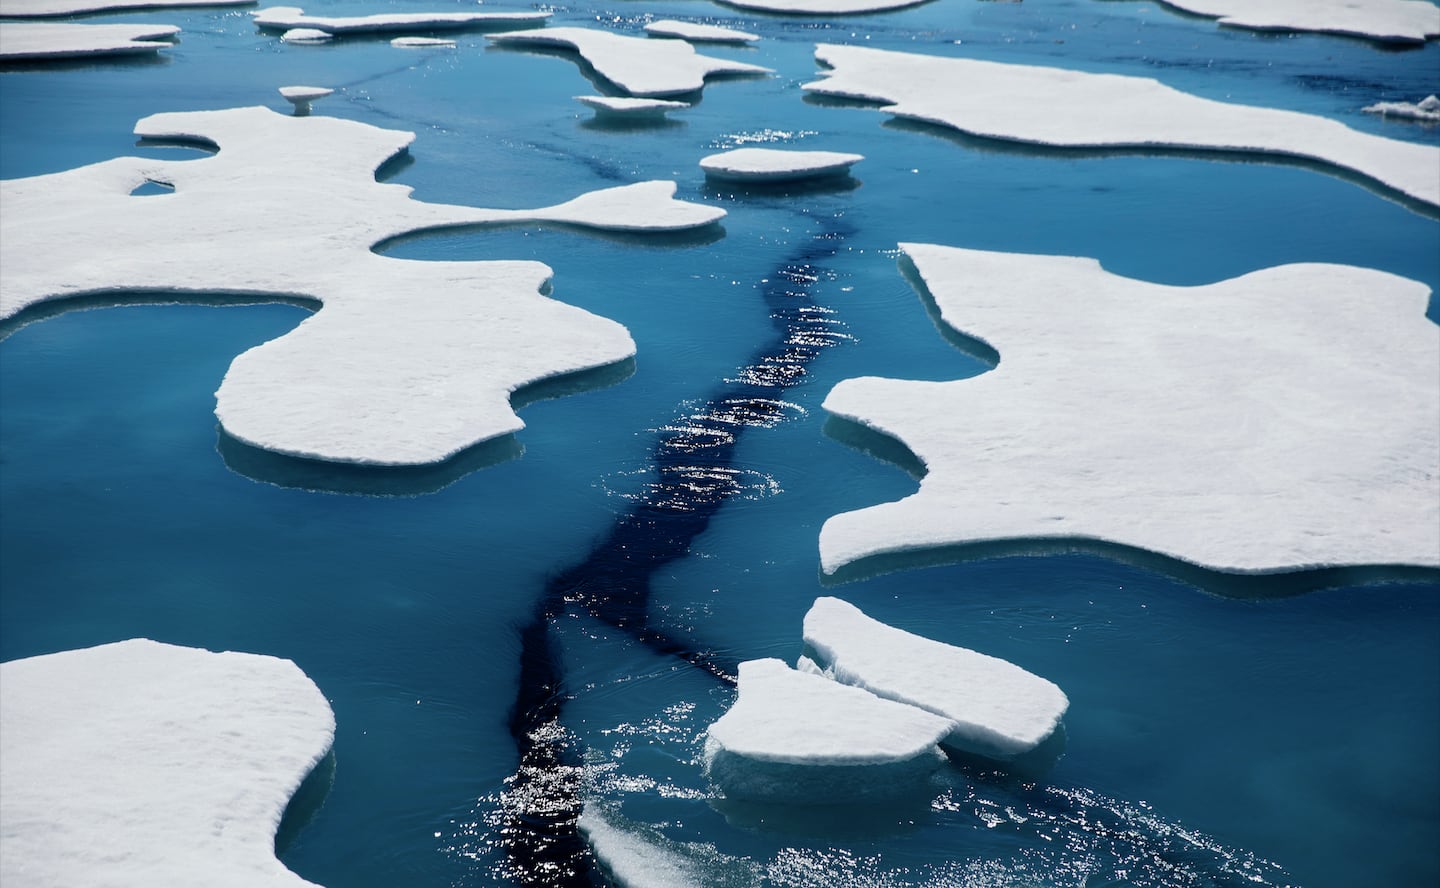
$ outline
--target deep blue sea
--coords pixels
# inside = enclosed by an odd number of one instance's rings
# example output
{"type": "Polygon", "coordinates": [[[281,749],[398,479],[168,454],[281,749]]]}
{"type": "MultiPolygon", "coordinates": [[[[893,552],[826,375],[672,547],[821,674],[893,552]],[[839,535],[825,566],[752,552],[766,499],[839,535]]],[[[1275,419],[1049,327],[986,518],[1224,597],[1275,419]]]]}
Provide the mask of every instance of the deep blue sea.
{"type": "MultiPolygon", "coordinates": [[[[942,338],[895,261],[898,241],[1095,257],[1113,272],[1169,284],[1208,283],[1284,262],[1329,261],[1384,269],[1440,288],[1440,223],[1352,181],[1299,165],[1177,154],[1039,152],[895,122],[871,109],[807,100],[798,86],[815,78],[814,44],[831,42],[1145,76],[1208,97],[1319,114],[1391,138],[1440,143],[1440,130],[1360,113],[1364,105],[1440,92],[1440,45],[1398,52],[1353,39],[1233,32],[1142,0],[942,0],[891,14],[813,19],[758,15],[699,0],[555,5],[552,23],[637,32],[652,15],[724,24],[762,35],[757,45],[700,50],[774,68],[774,77],[711,81],[697,105],[653,127],[602,127],[571,97],[596,91],[573,55],[490,48],[482,33],[460,33],[456,49],[407,52],[377,37],[298,47],[257,31],[245,11],[177,10],[89,18],[178,24],[182,40],[156,60],[0,68],[0,178],[30,176],[124,155],[186,156],[134,140],[134,122],[153,112],[287,105],[275,89],[295,83],[336,88],[313,112],[416,133],[410,161],[386,172],[424,200],[497,207],[548,206],[589,190],[657,177],[678,181],[680,197],[726,208],[723,229],[698,238],[615,238],[541,227],[441,233],[389,244],[388,254],[418,259],[539,259],[554,268],[554,297],[625,324],[638,344],[633,374],[618,383],[528,404],[516,439],[432,472],[343,474],[238,448],[217,431],[213,393],[236,354],[289,331],[306,313],[296,305],[134,305],[64,313],[7,330],[0,348],[0,660],[138,637],[292,658],[330,698],[339,724],[332,758],[281,834],[281,860],[328,888],[547,884],[523,848],[502,841],[521,757],[510,719],[538,620],[563,695],[555,708],[584,800],[707,872],[706,883],[826,886],[1176,885],[1435,886],[1440,875],[1440,575],[1275,576],[1243,584],[1120,551],[993,555],[830,585],[819,578],[817,536],[826,517],[913,493],[915,478],[828,430],[820,402],[837,381],[859,375],[952,380],[987,369],[942,338]],[[699,738],[735,692],[694,662],[797,656],[804,611],[830,593],[893,625],[1010,660],[1059,684],[1072,700],[1057,760],[1033,774],[1007,775],[956,762],[925,800],[891,811],[764,810],[716,803],[698,767],[699,738]],[[745,429],[720,473],[730,495],[653,510],[703,458],[679,429],[743,393],[746,368],[767,365],[789,330],[821,316],[829,333],[771,420],[745,429]],[[707,184],[696,161],[722,148],[762,144],[864,153],[844,187],[749,191],[707,184]],[[628,597],[621,617],[599,598],[618,588],[628,597]]],[[[307,12],[337,14],[472,8],[451,0],[308,0],[307,12]]]]}

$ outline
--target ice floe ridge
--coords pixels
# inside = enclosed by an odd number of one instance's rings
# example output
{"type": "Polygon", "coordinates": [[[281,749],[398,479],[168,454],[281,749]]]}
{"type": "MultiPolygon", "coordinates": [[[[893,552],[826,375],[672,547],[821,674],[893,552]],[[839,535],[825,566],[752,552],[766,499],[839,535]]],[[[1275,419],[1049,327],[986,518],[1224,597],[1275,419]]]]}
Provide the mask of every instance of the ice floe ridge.
{"type": "Polygon", "coordinates": [[[55,886],[103,885],[125,888],[202,884],[215,887],[312,886],[275,859],[275,833],[290,798],[331,747],[336,723],[324,695],[291,660],[234,652],[216,653],[137,639],[0,663],[0,767],[0,881],[6,885],[55,886]]]}

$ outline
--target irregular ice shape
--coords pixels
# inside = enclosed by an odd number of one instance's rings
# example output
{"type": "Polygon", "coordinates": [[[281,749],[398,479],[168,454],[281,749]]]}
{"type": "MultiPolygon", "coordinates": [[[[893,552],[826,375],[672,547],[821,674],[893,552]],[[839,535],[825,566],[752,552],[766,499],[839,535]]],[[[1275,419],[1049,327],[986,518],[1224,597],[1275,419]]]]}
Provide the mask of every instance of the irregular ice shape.
{"type": "Polygon", "coordinates": [[[400,48],[456,47],[456,41],[447,39],[409,36],[411,37],[398,37],[391,40],[390,44],[395,47],[400,48]]]}
{"type": "Polygon", "coordinates": [[[19,19],[66,16],[98,12],[126,10],[143,10],[169,8],[223,7],[251,5],[256,0],[0,0],[0,17],[19,19]]]}
{"type": "Polygon", "coordinates": [[[967,381],[929,382],[860,378],[840,382],[823,402],[826,410],[901,440],[929,469],[917,493],[902,500],[832,517],[823,526],[819,545],[824,572],[873,555],[980,541],[1059,538],[1103,540],[1153,551],[1221,571],[1263,572],[1338,565],[1440,565],[1440,331],[1425,318],[1428,287],[1387,273],[1339,265],[1301,264],[1270,268],[1206,286],[1172,287],[1119,277],[1090,259],[998,253],[902,243],[933,296],[944,323],[993,346],[1002,357],[997,368],[967,381]]]}
{"type": "Polygon", "coordinates": [[[329,32],[311,28],[292,28],[284,32],[280,39],[285,42],[294,43],[320,43],[332,40],[334,35],[329,32]]]}
{"type": "Polygon", "coordinates": [[[757,867],[748,861],[719,853],[712,845],[671,841],[654,829],[630,821],[593,803],[586,803],[576,824],[603,869],[614,883],[625,888],[718,888],[725,885],[759,885],[757,867]]]}
{"type": "Polygon", "coordinates": [[[717,0],[726,5],[743,9],[783,14],[829,15],[865,14],[892,11],[928,3],[932,0],[717,0]]]}
{"type": "Polygon", "coordinates": [[[783,181],[831,176],[846,173],[853,164],[864,159],[864,155],[823,151],[802,151],[783,149],[739,148],[703,157],[698,163],[710,177],[755,182],[783,181]]]}
{"type": "Polygon", "coordinates": [[[333,94],[334,90],[330,88],[303,86],[287,86],[278,88],[279,93],[294,106],[296,115],[304,115],[310,112],[312,102],[333,94]]]}
{"type": "Polygon", "coordinates": [[[149,53],[173,47],[173,42],[162,39],[177,34],[180,30],[177,26],[137,24],[76,24],[70,23],[0,22],[0,61],[38,61],[96,56],[131,55],[149,53]]]}
{"type": "Polygon", "coordinates": [[[1381,102],[1362,108],[1366,112],[1380,114],[1389,117],[1395,117],[1426,122],[1440,122],[1440,97],[1431,95],[1417,103],[1403,102],[1381,102]]]}
{"type": "Polygon", "coordinates": [[[598,96],[575,96],[576,100],[597,111],[597,116],[609,116],[633,119],[663,117],[668,111],[690,108],[689,103],[657,99],[598,96]]]}
{"type": "Polygon", "coordinates": [[[804,619],[804,642],[825,675],[841,683],[862,688],[882,698],[915,706],[950,720],[954,725],[942,744],[953,749],[1007,759],[1033,749],[1054,733],[1068,706],[1068,699],[1056,685],[1005,660],[918,636],[874,620],[849,603],[832,597],[818,598],[804,619]]]}
{"type": "Polygon", "coordinates": [[[746,43],[758,40],[758,35],[725,27],[667,19],[650,22],[643,30],[654,36],[679,38],[693,42],[746,43]]]}
{"type": "Polygon", "coordinates": [[[256,24],[263,28],[281,29],[310,28],[334,34],[359,33],[379,33],[406,30],[466,29],[488,26],[510,26],[541,23],[552,15],[548,12],[529,12],[401,13],[379,14],[351,17],[330,17],[305,15],[303,9],[295,7],[271,7],[251,12],[256,24]]]}
{"type": "Polygon", "coordinates": [[[604,31],[573,27],[561,27],[541,30],[486,35],[488,39],[498,44],[560,46],[576,50],[598,73],[632,96],[645,97],[664,97],[694,92],[703,88],[706,77],[712,74],[772,74],[769,68],[700,55],[687,42],[671,40],[652,40],[625,36],[604,31]]]}
{"type": "Polygon", "coordinates": [[[138,639],[0,663],[0,861],[0,882],[8,886],[112,886],[118,888],[193,885],[241,888],[313,885],[287,869],[275,857],[274,836],[291,795],[332,746],[335,722],[326,698],[293,662],[274,657],[232,652],[218,653],[138,639]]]}
{"type": "Polygon", "coordinates": [[[344,462],[403,465],[439,462],[473,444],[523,428],[508,401],[512,391],[530,382],[622,361],[634,354],[634,343],[621,325],[540,295],[551,270],[539,262],[429,262],[389,259],[370,251],[377,242],[427,228],[505,222],[544,221],[627,231],[676,230],[706,225],[724,216],[723,210],[673,200],[674,182],[645,182],[593,192],[557,206],[530,210],[494,210],[416,202],[408,187],[376,183],[373,171],[412,142],[414,135],[326,117],[292,117],[262,108],[152,115],[135,127],[141,137],[198,139],[220,145],[218,155],[194,161],[122,158],[55,174],[0,182],[0,320],[41,301],[133,291],[170,293],[310,297],[325,306],[290,333],[238,356],[217,392],[217,413],[226,431],[243,442],[290,455],[344,462]],[[129,191],[147,180],[172,185],[175,192],[162,198],[132,198],[129,191]]]}
{"type": "Polygon", "coordinates": [[[1163,4],[1197,15],[1216,18],[1222,26],[1268,31],[1309,31],[1361,37],[1383,42],[1421,44],[1429,37],[1440,35],[1440,7],[1426,0],[1158,0],[1163,4]]]}
{"type": "Polygon", "coordinates": [[[894,103],[880,109],[890,114],[948,126],[983,137],[1065,147],[1156,147],[1258,152],[1315,160],[1358,173],[1424,203],[1440,206],[1440,148],[1365,134],[1328,119],[1294,112],[1221,103],[1180,92],[1151,79],[824,44],[817,47],[817,59],[831,67],[821,79],[802,88],[821,94],[894,103]]]}
{"type": "Polygon", "coordinates": [[[708,728],[704,754],[706,774],[732,799],[817,804],[860,801],[903,794],[921,785],[943,760],[935,744],[953,729],[950,720],[907,705],[884,700],[865,691],[815,675],[793,670],[776,658],[742,662],[739,667],[739,696],[730,710],[708,728]]]}

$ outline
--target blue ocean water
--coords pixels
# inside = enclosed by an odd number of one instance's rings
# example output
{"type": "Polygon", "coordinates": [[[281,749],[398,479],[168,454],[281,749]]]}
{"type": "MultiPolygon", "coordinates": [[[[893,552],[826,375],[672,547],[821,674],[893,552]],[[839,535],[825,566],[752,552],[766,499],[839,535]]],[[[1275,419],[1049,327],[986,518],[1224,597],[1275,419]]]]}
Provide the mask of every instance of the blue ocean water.
{"type": "MultiPolygon", "coordinates": [[[[680,429],[734,394],[734,380],[776,346],[787,310],[820,312],[836,335],[781,394],[780,421],[752,426],[737,441],[724,479],[738,495],[680,506],[707,515],[679,537],[645,537],[649,562],[616,568],[650,625],[679,647],[724,661],[799,654],[800,619],[816,595],[837,594],[891,624],[1009,659],[1058,683],[1072,698],[1060,758],[1035,780],[958,764],[920,805],[868,814],[762,811],[713,804],[696,761],[698,735],[734,698],[726,684],[611,621],[571,607],[548,622],[566,700],[560,711],[592,802],[723,883],[759,878],[778,885],[1433,885],[1440,877],[1440,580],[1369,575],[1307,593],[1286,577],[1240,586],[1120,552],[1005,554],[828,585],[819,580],[816,538],[827,516],[912,493],[914,478],[829,434],[819,402],[838,380],[864,374],[951,380],[985,370],[941,337],[895,263],[897,241],[1096,257],[1111,271],[1164,283],[1199,284],[1290,261],[1333,261],[1385,269],[1440,289],[1440,223],[1362,185],[1309,167],[1182,155],[1064,154],[979,142],[802,97],[819,41],[1149,76],[1199,95],[1321,114],[1385,136],[1440,144],[1440,131],[1360,113],[1375,100],[1416,100],[1440,88],[1440,47],[1391,52],[1354,39],[1231,32],[1140,0],[944,0],[886,15],[812,20],[755,15],[700,1],[554,6],[554,22],[637,32],[650,15],[726,23],[764,36],[754,47],[702,50],[775,68],[775,77],[711,82],[697,106],[654,128],[602,128],[570,97],[595,90],[572,57],[492,48],[471,32],[450,51],[401,51],[376,38],[294,47],[255,30],[244,11],[153,11],[95,19],[177,23],[182,41],[156,61],[0,69],[0,177],[36,175],[120,155],[176,150],[133,143],[132,125],[147,113],[265,104],[284,111],[276,87],[298,83],[337,87],[314,111],[417,133],[410,163],[390,172],[425,200],[509,207],[549,205],[590,189],[655,177],[678,181],[679,196],[725,207],[722,238],[620,239],[526,228],[435,234],[386,245],[388,254],[420,259],[540,259],[555,269],[554,296],[627,325],[639,347],[632,376],[606,387],[528,404],[515,446],[440,473],[339,479],[238,449],[216,431],[213,392],[234,355],[291,329],[306,313],[295,305],[136,305],[65,313],[13,329],[0,346],[0,660],[139,637],[293,658],[331,699],[338,721],[332,782],[300,831],[284,836],[283,862],[327,887],[544,884],[504,843],[506,781],[521,764],[510,717],[522,671],[523,632],[566,576],[609,576],[615,536],[674,474],[680,429]],[[707,185],[695,161],[716,149],[770,143],[866,154],[848,187],[751,192],[707,185]]],[[[465,7],[448,2],[312,2],[307,12],[339,14],[465,7]]]]}

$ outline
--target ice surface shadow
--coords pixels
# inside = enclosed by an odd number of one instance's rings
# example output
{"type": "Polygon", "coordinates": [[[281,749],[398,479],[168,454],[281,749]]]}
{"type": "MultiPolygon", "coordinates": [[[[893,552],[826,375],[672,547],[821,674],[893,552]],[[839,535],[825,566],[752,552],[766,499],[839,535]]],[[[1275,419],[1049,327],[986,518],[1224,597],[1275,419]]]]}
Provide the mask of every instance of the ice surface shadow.
{"type": "MultiPolygon", "coordinates": [[[[445,246],[442,239],[449,238],[458,242],[495,231],[511,229],[523,229],[528,231],[565,233],[632,247],[646,247],[656,249],[677,249],[708,245],[724,238],[727,232],[719,221],[693,228],[670,231],[603,229],[566,222],[540,222],[522,220],[516,221],[469,223],[433,226],[414,230],[381,240],[370,248],[373,253],[389,256],[398,249],[424,242],[443,257],[436,261],[455,261],[455,248],[445,246]]],[[[501,258],[477,248],[475,261],[501,258]]],[[[552,285],[548,282],[542,290],[542,295],[550,295],[552,285]]],[[[403,257],[408,261],[427,261],[425,257],[403,257]]]]}
{"type": "Polygon", "coordinates": [[[275,838],[275,853],[278,858],[285,854],[323,806],[334,782],[336,767],[335,753],[332,747],[303,780],[288,803],[277,827],[275,838]]]}
{"type": "Polygon", "coordinates": [[[164,51],[179,42],[156,37],[145,39],[165,43],[163,47],[155,51],[144,50],[132,53],[115,54],[93,53],[89,55],[48,59],[0,59],[0,70],[7,74],[37,72],[49,73],[92,70],[99,66],[104,66],[109,69],[137,69],[170,65],[173,61],[164,51]]]}
{"type": "MultiPolygon", "coordinates": [[[[627,116],[623,114],[598,113],[580,121],[579,127],[589,131],[623,134],[647,131],[675,130],[684,128],[688,125],[685,121],[673,119],[664,115],[627,116]]],[[[678,113],[684,109],[675,109],[678,113]]]]}
{"type": "Polygon", "coordinates": [[[0,340],[4,340],[20,329],[30,324],[71,312],[137,306],[170,305],[194,305],[216,307],[226,307],[277,304],[292,305],[312,312],[319,309],[321,302],[300,294],[279,294],[264,292],[206,292],[152,290],[148,291],[101,291],[47,300],[29,305],[13,315],[0,321],[0,340]]]}
{"type": "Polygon", "coordinates": [[[703,196],[715,199],[795,197],[848,192],[860,187],[862,182],[846,172],[836,174],[776,181],[747,181],[708,177],[701,192],[703,196]]]}

